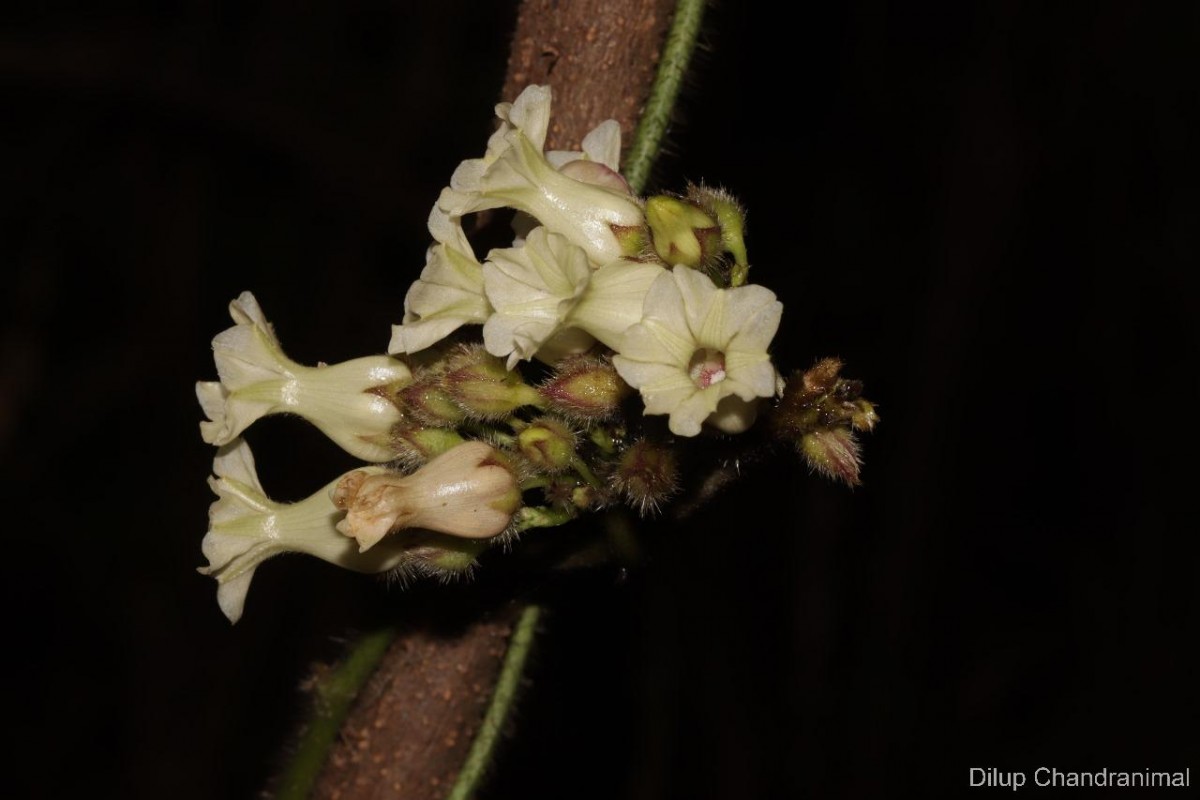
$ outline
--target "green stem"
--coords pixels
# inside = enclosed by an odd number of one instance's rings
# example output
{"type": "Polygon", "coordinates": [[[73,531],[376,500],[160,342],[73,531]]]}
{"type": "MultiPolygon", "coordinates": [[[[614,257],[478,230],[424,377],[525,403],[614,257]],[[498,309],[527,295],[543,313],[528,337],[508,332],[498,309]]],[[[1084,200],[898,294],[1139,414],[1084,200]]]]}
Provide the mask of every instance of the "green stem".
{"type": "Polygon", "coordinates": [[[535,634],[541,610],[537,605],[529,605],[523,609],[517,622],[496,684],[493,696],[467,758],[449,795],[447,800],[467,800],[473,795],[490,763],[502,729],[513,704],[535,634]]]}
{"type": "Polygon", "coordinates": [[[591,486],[597,488],[601,488],[601,483],[589,466],[580,458],[576,455],[571,462],[572,469],[587,483],[591,486]]]}
{"type": "Polygon", "coordinates": [[[624,165],[624,175],[635,193],[642,193],[665,135],[680,88],[696,44],[706,0],[678,0],[671,27],[667,36],[662,58],[646,106],[635,133],[634,139],[624,165]]]}
{"type": "Polygon", "coordinates": [[[396,629],[388,627],[365,634],[354,643],[343,660],[318,682],[314,694],[314,707],[312,715],[280,780],[275,795],[275,800],[303,800],[309,796],[326,760],[339,729],[361,688],[373,673],[397,634],[396,629]]]}

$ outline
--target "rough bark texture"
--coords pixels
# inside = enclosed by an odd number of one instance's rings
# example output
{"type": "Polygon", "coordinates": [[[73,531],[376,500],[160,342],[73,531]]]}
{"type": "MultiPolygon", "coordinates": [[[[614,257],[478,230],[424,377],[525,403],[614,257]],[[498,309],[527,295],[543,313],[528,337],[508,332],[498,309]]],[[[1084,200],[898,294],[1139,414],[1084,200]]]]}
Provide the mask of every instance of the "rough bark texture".
{"type": "Polygon", "coordinates": [[[445,798],[470,747],[492,692],[492,686],[505,653],[517,607],[511,606],[490,619],[474,623],[457,635],[445,637],[420,628],[400,637],[392,646],[360,695],[343,729],[313,795],[324,800],[382,800],[386,798],[445,798]]]}
{"type": "MultiPolygon", "coordinates": [[[[468,751],[489,702],[517,609],[512,606],[447,638],[419,628],[403,635],[391,648],[352,710],[313,795],[318,798],[436,800],[446,796],[468,751]]],[[[526,0],[520,7],[503,97],[511,100],[529,83],[549,83],[555,92],[548,148],[576,148],[587,131],[606,118],[618,119],[627,144],[651,86],[674,0],[580,0],[570,3],[553,0],[526,0]]]]}
{"type": "Polygon", "coordinates": [[[652,82],[674,5],[673,0],[526,0],[521,6],[514,35],[503,97],[510,100],[529,84],[550,84],[554,92],[554,103],[547,145],[553,149],[576,148],[584,135],[599,122],[613,117],[621,124],[623,142],[628,144],[652,82]]]}

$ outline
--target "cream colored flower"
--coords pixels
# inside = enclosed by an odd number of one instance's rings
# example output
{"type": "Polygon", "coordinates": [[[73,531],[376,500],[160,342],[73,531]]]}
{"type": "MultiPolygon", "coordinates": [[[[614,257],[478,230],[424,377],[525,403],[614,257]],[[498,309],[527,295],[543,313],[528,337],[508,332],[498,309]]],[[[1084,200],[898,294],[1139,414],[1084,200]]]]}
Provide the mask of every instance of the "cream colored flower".
{"type": "MultiPolygon", "coordinates": [[[[218,581],[217,599],[221,610],[231,622],[237,622],[242,614],[246,596],[255,570],[266,559],[284,552],[306,553],[347,569],[367,573],[386,571],[401,564],[407,556],[399,546],[377,548],[365,555],[334,527],[342,515],[329,496],[341,477],[305,500],[292,504],[276,503],[267,497],[258,479],[252,454],[244,440],[237,439],[218,450],[209,484],[219,498],[210,506],[208,531],[202,541],[202,552],[210,564],[198,570],[218,581]]],[[[371,473],[379,468],[367,468],[371,473]]]]}
{"type": "Polygon", "coordinates": [[[623,348],[624,334],[642,319],[643,303],[651,287],[657,279],[668,274],[664,268],[655,264],[634,262],[618,259],[593,272],[587,289],[568,318],[569,323],[585,331],[612,349],[619,351],[623,348]]]}
{"type": "MultiPolygon", "coordinates": [[[[489,208],[510,207],[529,214],[551,231],[565,236],[574,244],[584,249],[593,265],[605,264],[623,255],[621,245],[613,229],[643,226],[644,217],[639,203],[627,193],[571,177],[555,168],[543,151],[550,106],[550,93],[547,87],[530,86],[526,89],[511,107],[501,104],[496,111],[504,123],[489,140],[487,153],[483,158],[463,161],[452,176],[450,185],[439,197],[438,206],[449,215],[459,217],[489,208]]],[[[611,160],[612,134],[609,125],[589,145],[604,159],[611,160]]]]}
{"type": "Polygon", "coordinates": [[[592,272],[585,252],[557,234],[550,233],[542,226],[529,233],[522,247],[492,250],[483,266],[485,293],[494,310],[483,326],[483,339],[489,354],[508,358],[507,366],[511,370],[519,360],[529,360],[559,330],[589,284],[592,272]]]}
{"type": "Polygon", "coordinates": [[[619,352],[612,362],[623,379],[641,393],[647,414],[669,414],[669,429],[678,436],[696,436],[705,420],[715,413],[724,397],[735,396],[746,403],[775,394],[777,374],[766,351],[780,323],[782,307],[770,290],[753,285],[721,290],[700,272],[680,266],[656,279],[645,298],[642,321],[625,332],[619,352]]]}
{"type": "Polygon", "coordinates": [[[436,243],[427,250],[425,267],[419,279],[411,285],[405,299],[405,313],[402,325],[394,326],[388,351],[392,353],[414,353],[433,345],[464,324],[483,324],[492,310],[484,294],[483,271],[463,231],[460,218],[449,214],[436,206],[431,211],[428,225],[436,243]]]}
{"type": "Polygon", "coordinates": [[[618,260],[594,272],[589,266],[586,253],[563,237],[539,227],[530,232],[523,247],[492,251],[484,265],[485,292],[495,311],[482,328],[487,352],[507,358],[510,370],[518,361],[538,357],[551,363],[569,354],[583,352],[596,338],[617,350],[622,333],[641,318],[642,301],[654,279],[665,272],[660,266],[618,260]]]}
{"type": "Polygon", "coordinates": [[[493,537],[504,531],[521,505],[521,492],[515,476],[501,461],[493,448],[481,441],[469,441],[455,447],[431,460],[410,476],[389,472],[355,471],[344,476],[333,491],[333,502],[348,514],[336,527],[346,536],[357,540],[361,553],[372,549],[389,534],[403,528],[421,528],[460,537],[476,539],[493,537]]]}
{"type": "Polygon", "coordinates": [[[395,457],[388,444],[391,427],[400,419],[400,412],[386,396],[411,380],[410,370],[401,362],[388,356],[366,357],[328,366],[304,367],[286,356],[252,293],[244,291],[228,308],[235,325],[214,337],[212,344],[219,381],[197,383],[197,397],[208,420],[200,424],[203,440],[217,446],[230,443],[257,419],[270,414],[293,413],[306,418],[349,453],[368,461],[386,461],[395,457]]]}

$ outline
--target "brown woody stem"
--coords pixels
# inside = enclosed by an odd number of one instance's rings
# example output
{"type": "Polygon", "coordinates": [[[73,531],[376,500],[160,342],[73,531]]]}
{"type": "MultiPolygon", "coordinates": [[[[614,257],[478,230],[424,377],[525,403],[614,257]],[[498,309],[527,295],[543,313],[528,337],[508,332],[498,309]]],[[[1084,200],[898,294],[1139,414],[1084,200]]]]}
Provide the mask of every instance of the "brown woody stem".
{"type": "MultiPolygon", "coordinates": [[[[401,797],[423,800],[470,797],[486,767],[513,697],[537,619],[537,610],[509,605],[499,610],[479,609],[478,621],[447,638],[421,626],[402,633],[390,646],[349,713],[313,791],[315,797],[332,799],[401,797]]],[[[617,118],[627,143],[650,93],[675,2],[671,0],[525,0],[520,5],[503,97],[511,101],[527,84],[549,84],[554,90],[554,111],[546,147],[553,149],[577,149],[584,134],[604,119],[617,118]]]]}

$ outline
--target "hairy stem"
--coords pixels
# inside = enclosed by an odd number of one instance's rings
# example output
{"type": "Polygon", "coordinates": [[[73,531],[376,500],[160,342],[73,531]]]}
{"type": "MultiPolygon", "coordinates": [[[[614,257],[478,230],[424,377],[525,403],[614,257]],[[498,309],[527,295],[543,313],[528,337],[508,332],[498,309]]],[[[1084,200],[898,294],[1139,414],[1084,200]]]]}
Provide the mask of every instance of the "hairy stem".
{"type": "Polygon", "coordinates": [[[501,670],[496,683],[492,699],[463,767],[449,795],[447,800],[468,800],[476,789],[491,762],[494,751],[515,698],[536,631],[541,609],[535,605],[529,605],[523,609],[515,626],[501,670]]]}
{"type": "Polygon", "coordinates": [[[679,0],[658,71],[629,152],[622,171],[632,188],[637,194],[643,191],[667,130],[683,80],[695,49],[706,0],[679,0]]]}
{"type": "Polygon", "coordinates": [[[326,675],[318,679],[314,688],[314,710],[285,771],[279,779],[275,794],[276,800],[303,800],[309,796],[326,760],[331,746],[359,691],[374,672],[397,633],[395,628],[387,627],[362,635],[347,651],[342,661],[326,675]]]}
{"type": "MultiPolygon", "coordinates": [[[[324,758],[326,765],[314,791],[317,797],[471,798],[485,776],[511,710],[542,612],[535,604],[522,607],[510,632],[502,620],[471,623],[449,638],[418,627],[405,632],[389,647],[381,638],[373,641],[387,651],[365,689],[361,680],[349,690],[346,706],[356,690],[362,693],[338,735],[308,733],[302,741],[303,765],[294,763],[285,775],[308,774],[324,758]]],[[[514,36],[504,97],[511,100],[529,83],[550,84],[555,92],[554,115],[546,146],[552,149],[576,149],[585,133],[604,119],[616,118],[627,135],[644,110],[623,169],[635,191],[641,190],[658,151],[695,42],[704,0],[576,0],[566,5],[554,0],[522,0],[514,36]],[[674,19],[657,71],[655,64],[671,14],[674,19]]],[[[360,643],[346,662],[357,661],[360,643]]]]}

